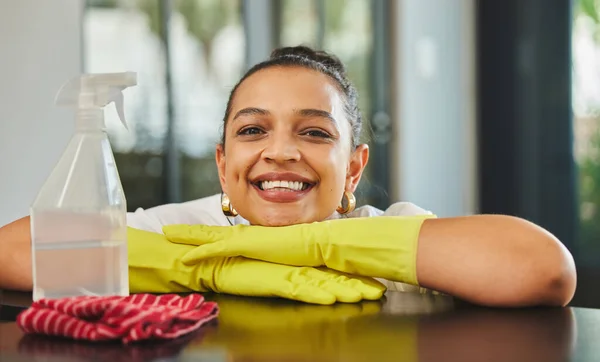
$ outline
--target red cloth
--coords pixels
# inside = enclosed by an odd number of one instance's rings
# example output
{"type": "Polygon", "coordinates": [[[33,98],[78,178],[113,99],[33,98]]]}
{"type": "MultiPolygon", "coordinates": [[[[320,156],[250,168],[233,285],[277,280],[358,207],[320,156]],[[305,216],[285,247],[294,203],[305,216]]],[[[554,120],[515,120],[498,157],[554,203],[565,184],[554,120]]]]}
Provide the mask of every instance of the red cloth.
{"type": "Polygon", "coordinates": [[[218,305],[214,302],[206,302],[201,294],[192,294],[185,297],[169,294],[157,296],[149,294],[138,294],[125,297],[98,297],[88,296],[54,299],[42,299],[32,304],[30,308],[17,315],[17,323],[24,332],[66,337],[79,340],[104,341],[121,339],[123,343],[152,339],[174,339],[196,330],[218,316],[218,305]]]}

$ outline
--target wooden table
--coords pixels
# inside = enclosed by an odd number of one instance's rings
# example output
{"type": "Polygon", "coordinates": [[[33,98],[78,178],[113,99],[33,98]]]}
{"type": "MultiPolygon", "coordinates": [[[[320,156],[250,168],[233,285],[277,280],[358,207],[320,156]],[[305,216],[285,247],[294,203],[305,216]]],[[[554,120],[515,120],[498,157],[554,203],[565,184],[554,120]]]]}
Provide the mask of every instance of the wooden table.
{"type": "Polygon", "coordinates": [[[3,291],[0,302],[0,336],[0,361],[211,361],[411,361],[506,362],[600,361],[600,310],[577,308],[492,309],[471,306],[443,296],[428,296],[388,291],[384,300],[357,304],[338,304],[331,306],[317,306],[276,299],[247,298],[223,295],[206,294],[207,299],[218,301],[221,310],[219,321],[190,336],[170,342],[154,342],[124,347],[119,344],[93,344],[36,336],[25,336],[14,322],[15,315],[30,303],[30,294],[3,291]]]}

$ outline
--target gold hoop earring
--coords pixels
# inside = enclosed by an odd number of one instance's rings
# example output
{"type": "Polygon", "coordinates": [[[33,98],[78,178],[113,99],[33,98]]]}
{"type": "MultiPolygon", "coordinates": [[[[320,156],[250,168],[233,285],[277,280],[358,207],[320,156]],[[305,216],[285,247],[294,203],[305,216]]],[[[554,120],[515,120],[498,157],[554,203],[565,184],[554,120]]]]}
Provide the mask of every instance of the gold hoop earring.
{"type": "Polygon", "coordinates": [[[229,197],[225,193],[221,193],[221,203],[222,211],[224,215],[230,217],[234,217],[238,215],[237,211],[232,207],[229,197]]]}
{"type": "Polygon", "coordinates": [[[342,197],[341,204],[336,210],[338,213],[343,215],[351,212],[355,209],[356,205],[356,199],[353,193],[349,191],[344,191],[344,193],[342,197]]]}

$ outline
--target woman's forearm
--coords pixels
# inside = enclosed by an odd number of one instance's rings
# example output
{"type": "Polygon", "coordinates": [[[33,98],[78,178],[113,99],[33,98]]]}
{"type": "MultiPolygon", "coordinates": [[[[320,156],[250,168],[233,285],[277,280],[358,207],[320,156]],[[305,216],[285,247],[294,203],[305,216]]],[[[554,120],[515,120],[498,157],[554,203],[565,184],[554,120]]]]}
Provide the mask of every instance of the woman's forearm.
{"type": "Polygon", "coordinates": [[[420,284],[425,287],[447,293],[468,301],[493,306],[521,306],[544,305],[560,306],[565,305],[573,298],[576,282],[576,273],[573,258],[566,248],[552,235],[543,229],[525,220],[509,216],[493,215],[478,215],[465,217],[432,219],[425,221],[420,232],[417,255],[417,273],[420,284]]]}
{"type": "Polygon", "coordinates": [[[0,228],[0,289],[6,289],[28,291],[32,290],[31,250],[31,242],[29,217],[24,217],[0,228]]]}

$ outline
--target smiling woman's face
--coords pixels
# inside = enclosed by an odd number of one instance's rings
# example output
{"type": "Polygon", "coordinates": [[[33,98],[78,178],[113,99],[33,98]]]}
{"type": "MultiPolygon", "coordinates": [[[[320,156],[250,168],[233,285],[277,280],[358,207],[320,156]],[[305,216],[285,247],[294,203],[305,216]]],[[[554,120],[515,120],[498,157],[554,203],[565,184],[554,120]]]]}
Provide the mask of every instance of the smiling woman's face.
{"type": "Polygon", "coordinates": [[[279,226],[324,220],[333,214],[339,205],[345,190],[354,192],[368,159],[368,149],[366,145],[361,145],[355,149],[351,146],[351,129],[343,109],[343,96],[332,79],[316,71],[299,67],[271,67],[254,73],[241,83],[235,92],[225,130],[225,146],[217,146],[216,159],[222,188],[239,214],[254,225],[279,226]]]}

